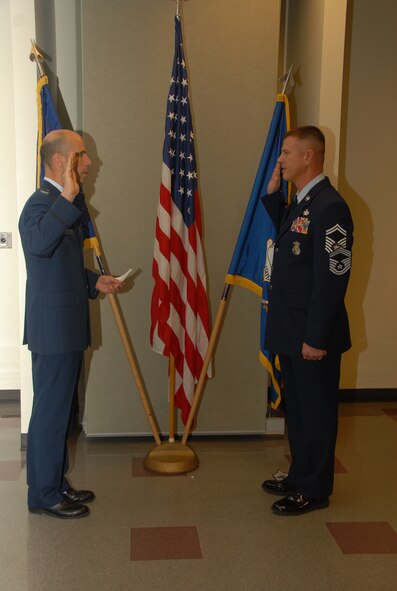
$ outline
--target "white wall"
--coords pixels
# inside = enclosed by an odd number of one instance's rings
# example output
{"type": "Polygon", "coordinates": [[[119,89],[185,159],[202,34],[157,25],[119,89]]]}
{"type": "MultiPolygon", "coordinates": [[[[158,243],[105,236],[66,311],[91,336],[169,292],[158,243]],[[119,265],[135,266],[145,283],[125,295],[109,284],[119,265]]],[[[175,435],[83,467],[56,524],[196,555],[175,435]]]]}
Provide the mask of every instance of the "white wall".
{"type": "Polygon", "coordinates": [[[342,101],[347,0],[287,0],[287,9],[285,54],[287,66],[293,62],[296,81],[296,85],[292,93],[291,102],[291,125],[319,125],[325,134],[327,148],[326,152],[325,171],[334,185],[338,188],[339,158],[339,143],[342,113],[342,101]]]}
{"type": "Polygon", "coordinates": [[[0,69],[3,81],[3,90],[1,96],[0,121],[0,128],[2,132],[2,140],[0,144],[0,174],[1,182],[0,213],[0,231],[12,232],[13,245],[11,249],[0,249],[0,265],[2,277],[2,288],[0,292],[0,390],[19,389],[20,385],[19,362],[20,337],[19,324],[18,285],[17,207],[16,200],[16,149],[14,95],[13,56],[10,52],[12,45],[11,17],[10,0],[0,0],[0,69]]]}
{"type": "Polygon", "coordinates": [[[324,0],[324,24],[322,38],[321,71],[319,109],[319,124],[325,134],[327,145],[325,160],[325,170],[334,186],[338,189],[339,177],[339,163],[340,141],[342,114],[342,104],[344,69],[344,60],[346,25],[347,6],[348,0],[324,0]]]}
{"type": "Polygon", "coordinates": [[[82,61],[81,42],[81,0],[35,0],[36,26],[36,41],[41,50],[47,57],[44,68],[49,80],[49,85],[59,116],[64,127],[79,130],[83,128],[82,119],[83,114],[82,103],[81,74],[82,61]]]}
{"type": "Polygon", "coordinates": [[[6,60],[2,64],[2,72],[7,83],[3,88],[0,113],[3,134],[0,150],[0,176],[2,180],[0,208],[1,214],[1,223],[8,226],[0,229],[13,231],[13,249],[0,251],[3,289],[1,293],[0,308],[1,343],[0,379],[0,389],[21,389],[22,432],[26,432],[31,409],[32,393],[30,356],[25,347],[21,347],[24,303],[25,267],[17,230],[17,225],[19,214],[27,198],[35,190],[35,159],[37,124],[36,103],[36,67],[29,59],[31,45],[30,39],[35,37],[34,0],[0,0],[0,30],[1,58],[6,60]]]}
{"type": "MultiPolygon", "coordinates": [[[[35,161],[37,132],[36,67],[29,59],[31,44],[30,40],[36,37],[34,0],[0,0],[0,64],[7,91],[1,94],[0,125],[2,140],[0,147],[0,169],[1,187],[0,210],[0,231],[10,231],[13,235],[13,249],[0,249],[0,262],[4,289],[0,290],[0,391],[21,389],[21,433],[27,433],[33,396],[30,354],[26,346],[21,346],[23,329],[26,273],[24,259],[19,240],[18,227],[19,214],[26,200],[35,189],[35,161]]],[[[60,51],[58,61],[47,64],[46,71],[50,72],[53,66],[64,82],[61,90],[69,106],[69,115],[75,128],[81,126],[81,107],[79,96],[79,41],[80,0],[54,0],[54,11],[48,11],[50,0],[41,5],[42,28],[47,34],[45,40],[59,38],[58,42],[69,49],[60,51]],[[54,23],[44,22],[50,15],[54,16],[54,23]]],[[[35,9],[41,6],[39,1],[35,9]]]]}

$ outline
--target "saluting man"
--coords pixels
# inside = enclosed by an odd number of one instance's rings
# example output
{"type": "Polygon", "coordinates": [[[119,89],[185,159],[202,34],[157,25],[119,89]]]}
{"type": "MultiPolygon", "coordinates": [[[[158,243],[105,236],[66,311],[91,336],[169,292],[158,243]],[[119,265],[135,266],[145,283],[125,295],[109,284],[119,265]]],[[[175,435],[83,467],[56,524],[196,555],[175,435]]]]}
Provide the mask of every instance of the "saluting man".
{"type": "Polygon", "coordinates": [[[116,293],[124,284],[111,276],[102,276],[84,268],[83,253],[82,210],[75,204],[83,202],[79,187],[87,177],[91,165],[82,136],[68,130],[56,130],[46,136],[41,147],[41,158],[44,163],[45,175],[42,185],[27,201],[20,216],[19,227],[27,270],[24,342],[32,353],[32,366],[34,397],[27,442],[28,507],[31,512],[48,514],[54,517],[66,519],[83,517],[90,512],[85,504],[96,499],[93,491],[73,489],[66,477],[68,467],[67,434],[74,392],[83,353],[90,343],[89,307],[88,298],[95,298],[99,293],[116,293]]]}
{"type": "Polygon", "coordinates": [[[288,475],[284,479],[265,480],[262,485],[265,491],[285,497],[271,505],[273,512],[279,515],[299,514],[328,506],[333,487],[334,463],[338,418],[338,400],[341,354],[351,347],[348,319],[344,299],[350,275],[353,223],[348,206],[323,173],[325,142],[323,133],[315,126],[306,126],[286,133],[281,153],[262,201],[279,231],[274,246],[270,283],[265,348],[279,355],[282,377],[289,442],[292,460],[288,475]],[[297,196],[286,209],[280,189],[281,178],[294,183],[297,189],[297,196]]]}

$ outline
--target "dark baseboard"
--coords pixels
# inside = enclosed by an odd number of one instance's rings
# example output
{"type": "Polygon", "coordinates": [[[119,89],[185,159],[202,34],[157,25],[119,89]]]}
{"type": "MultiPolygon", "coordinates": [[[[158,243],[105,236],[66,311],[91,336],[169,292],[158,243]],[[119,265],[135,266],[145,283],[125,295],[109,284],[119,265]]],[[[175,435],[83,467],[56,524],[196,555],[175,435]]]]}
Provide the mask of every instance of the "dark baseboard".
{"type": "MultiPolygon", "coordinates": [[[[360,389],[340,389],[340,402],[380,402],[397,401],[397,388],[364,388],[360,389]]],[[[3,400],[19,400],[19,390],[0,391],[0,402],[3,400]],[[18,393],[18,398],[8,398],[5,396],[10,396],[10,393],[18,393]]],[[[26,450],[27,442],[27,433],[21,433],[21,450],[26,450]]],[[[109,442],[111,438],[97,438],[102,439],[106,442],[109,442]]],[[[142,438],[145,440],[152,436],[142,438]]],[[[121,438],[115,438],[119,442],[121,438]]],[[[194,438],[199,438],[199,435],[194,438]]],[[[225,436],[226,438],[231,436],[225,436]]]]}
{"type": "Polygon", "coordinates": [[[27,449],[27,433],[21,433],[21,444],[20,449],[23,451],[27,449]]]}
{"type": "Polygon", "coordinates": [[[359,388],[357,389],[340,389],[340,402],[376,402],[397,401],[397,388],[359,388]]]}
{"type": "Polygon", "coordinates": [[[20,401],[20,391],[19,389],[17,390],[0,390],[0,402],[11,402],[20,401]]]}

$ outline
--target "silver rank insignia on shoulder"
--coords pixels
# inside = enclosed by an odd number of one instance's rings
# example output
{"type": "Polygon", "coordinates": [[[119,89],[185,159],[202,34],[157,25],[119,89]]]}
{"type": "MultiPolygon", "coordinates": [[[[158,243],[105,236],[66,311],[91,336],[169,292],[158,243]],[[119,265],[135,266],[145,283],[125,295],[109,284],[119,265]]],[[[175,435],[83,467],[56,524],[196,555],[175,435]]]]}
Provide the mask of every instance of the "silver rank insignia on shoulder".
{"type": "Polygon", "coordinates": [[[309,214],[309,210],[307,209],[306,209],[303,211],[303,215],[306,216],[310,215],[309,214]]]}
{"type": "Polygon", "coordinates": [[[297,256],[301,253],[300,246],[300,242],[298,241],[294,241],[293,244],[292,253],[297,256]]]}
{"type": "Polygon", "coordinates": [[[45,195],[49,195],[50,193],[51,192],[47,189],[40,189],[40,192],[44,194],[45,195]]]}

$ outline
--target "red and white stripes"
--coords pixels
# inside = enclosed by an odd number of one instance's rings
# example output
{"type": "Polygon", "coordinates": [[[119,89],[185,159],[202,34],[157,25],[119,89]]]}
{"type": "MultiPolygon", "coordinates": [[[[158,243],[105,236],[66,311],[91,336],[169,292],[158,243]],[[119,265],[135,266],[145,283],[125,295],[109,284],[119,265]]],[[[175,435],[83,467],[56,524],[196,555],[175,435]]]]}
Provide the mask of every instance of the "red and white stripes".
{"type": "Polygon", "coordinates": [[[157,215],[153,266],[152,270],[155,283],[152,297],[151,316],[151,343],[154,350],[166,356],[173,355],[175,359],[175,405],[182,410],[182,422],[186,422],[194,392],[195,383],[198,381],[208,346],[210,328],[208,302],[206,291],[206,276],[202,246],[200,205],[197,189],[194,194],[194,205],[195,211],[194,222],[188,227],[185,223],[181,212],[171,198],[171,170],[163,163],[161,188],[157,215]]]}

